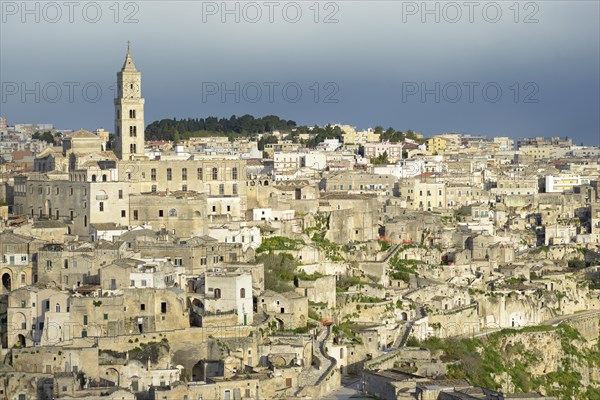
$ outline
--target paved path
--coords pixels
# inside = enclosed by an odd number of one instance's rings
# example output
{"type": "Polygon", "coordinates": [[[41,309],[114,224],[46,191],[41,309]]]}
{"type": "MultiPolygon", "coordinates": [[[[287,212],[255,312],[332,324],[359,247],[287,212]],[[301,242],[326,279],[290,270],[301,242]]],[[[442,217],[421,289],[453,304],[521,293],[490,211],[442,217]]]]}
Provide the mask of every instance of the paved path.
{"type": "Polygon", "coordinates": [[[403,326],[403,330],[402,334],[398,335],[398,336],[394,342],[393,347],[398,348],[404,347],[410,336],[413,327],[417,320],[425,317],[426,315],[424,307],[416,303],[416,306],[418,311],[417,316],[413,319],[409,321],[403,326]]]}
{"type": "Polygon", "coordinates": [[[299,389],[295,394],[301,393],[304,387],[309,386],[314,386],[318,384],[320,379],[329,369],[331,367],[332,361],[326,357],[325,348],[325,343],[329,336],[331,330],[330,327],[323,327],[314,345],[318,346],[318,348],[313,348],[313,357],[318,358],[320,368],[318,369],[311,365],[303,369],[298,378],[299,385],[299,389]]]}
{"type": "MultiPolygon", "coordinates": [[[[559,324],[562,322],[570,320],[575,320],[581,318],[589,317],[597,314],[600,318],[600,310],[587,310],[589,311],[578,312],[578,313],[559,316],[549,320],[544,321],[538,325],[543,325],[554,326],[559,324]]],[[[509,328],[498,328],[488,329],[482,332],[473,335],[471,334],[460,335],[455,338],[474,338],[486,336],[499,331],[503,329],[518,329],[524,327],[517,327],[513,328],[507,327],[509,328]]]]}
{"type": "Polygon", "coordinates": [[[360,380],[356,380],[348,383],[345,383],[339,388],[328,395],[320,399],[321,400],[367,400],[367,399],[371,400],[374,398],[367,396],[363,395],[360,391],[360,380]]]}

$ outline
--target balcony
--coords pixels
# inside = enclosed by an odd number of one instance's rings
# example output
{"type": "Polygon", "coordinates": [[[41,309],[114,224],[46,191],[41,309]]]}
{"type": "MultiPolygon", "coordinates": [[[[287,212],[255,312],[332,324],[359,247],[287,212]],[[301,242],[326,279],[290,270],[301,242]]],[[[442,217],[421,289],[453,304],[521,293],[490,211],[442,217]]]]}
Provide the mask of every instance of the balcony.
{"type": "Polygon", "coordinates": [[[96,196],[96,200],[106,200],[108,199],[108,195],[104,194],[97,194],[96,196]]]}

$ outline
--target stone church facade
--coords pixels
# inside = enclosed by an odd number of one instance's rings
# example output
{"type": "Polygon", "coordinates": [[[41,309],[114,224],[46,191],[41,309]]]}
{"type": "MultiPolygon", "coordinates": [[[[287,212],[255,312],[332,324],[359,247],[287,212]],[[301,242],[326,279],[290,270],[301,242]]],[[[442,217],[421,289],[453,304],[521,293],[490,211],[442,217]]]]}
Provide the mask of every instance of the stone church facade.
{"type": "MultiPolygon", "coordinates": [[[[118,93],[115,103],[115,152],[106,151],[92,133],[84,131],[75,132],[68,140],[68,148],[63,147],[62,156],[70,160],[68,172],[57,170],[38,169],[37,173],[15,177],[15,214],[27,215],[32,218],[64,221],[71,234],[89,238],[95,224],[113,223],[120,226],[129,226],[150,223],[153,229],[167,229],[185,217],[187,223],[179,226],[187,227],[177,232],[178,236],[204,235],[206,231],[204,222],[207,218],[226,221],[244,217],[247,206],[246,193],[246,162],[238,158],[214,156],[191,156],[187,159],[168,160],[151,159],[144,153],[144,100],[141,96],[141,74],[136,68],[128,50],[122,69],[117,73],[118,93]],[[175,215],[168,203],[181,203],[183,198],[193,197],[194,201],[186,210],[175,215]],[[146,203],[156,214],[149,215],[144,209],[146,203]],[[164,207],[158,207],[157,202],[164,202],[164,207]]],[[[39,160],[38,165],[55,165],[39,160]]],[[[41,157],[55,157],[54,153],[45,154],[41,157]]]]}

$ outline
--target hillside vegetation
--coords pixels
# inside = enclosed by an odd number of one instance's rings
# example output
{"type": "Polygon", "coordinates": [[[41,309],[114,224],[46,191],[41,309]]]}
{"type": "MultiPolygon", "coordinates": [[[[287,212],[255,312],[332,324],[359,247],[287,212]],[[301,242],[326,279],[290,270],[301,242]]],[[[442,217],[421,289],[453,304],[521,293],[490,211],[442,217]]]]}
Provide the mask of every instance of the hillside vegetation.
{"type": "Polygon", "coordinates": [[[600,349],[597,344],[592,346],[577,330],[567,324],[561,324],[557,327],[547,326],[528,327],[520,330],[506,329],[481,338],[467,339],[445,339],[431,338],[419,344],[423,347],[443,352],[442,360],[448,363],[448,378],[466,378],[476,385],[515,393],[536,391],[548,395],[556,396],[562,400],[581,399],[600,399],[600,384],[597,378],[600,371],[600,349]]]}

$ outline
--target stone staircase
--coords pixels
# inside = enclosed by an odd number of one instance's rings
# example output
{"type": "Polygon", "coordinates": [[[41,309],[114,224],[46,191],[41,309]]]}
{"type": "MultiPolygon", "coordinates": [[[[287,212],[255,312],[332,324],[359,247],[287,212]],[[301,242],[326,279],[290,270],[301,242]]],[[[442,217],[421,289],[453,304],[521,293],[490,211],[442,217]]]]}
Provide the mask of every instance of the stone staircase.
{"type": "Polygon", "coordinates": [[[318,351],[313,347],[313,356],[316,360],[313,361],[313,365],[303,369],[298,378],[298,389],[295,394],[296,396],[300,396],[305,388],[319,385],[322,380],[335,366],[335,360],[330,357],[325,350],[325,345],[330,336],[331,330],[329,326],[323,328],[319,334],[315,343],[318,347],[318,351]]]}

